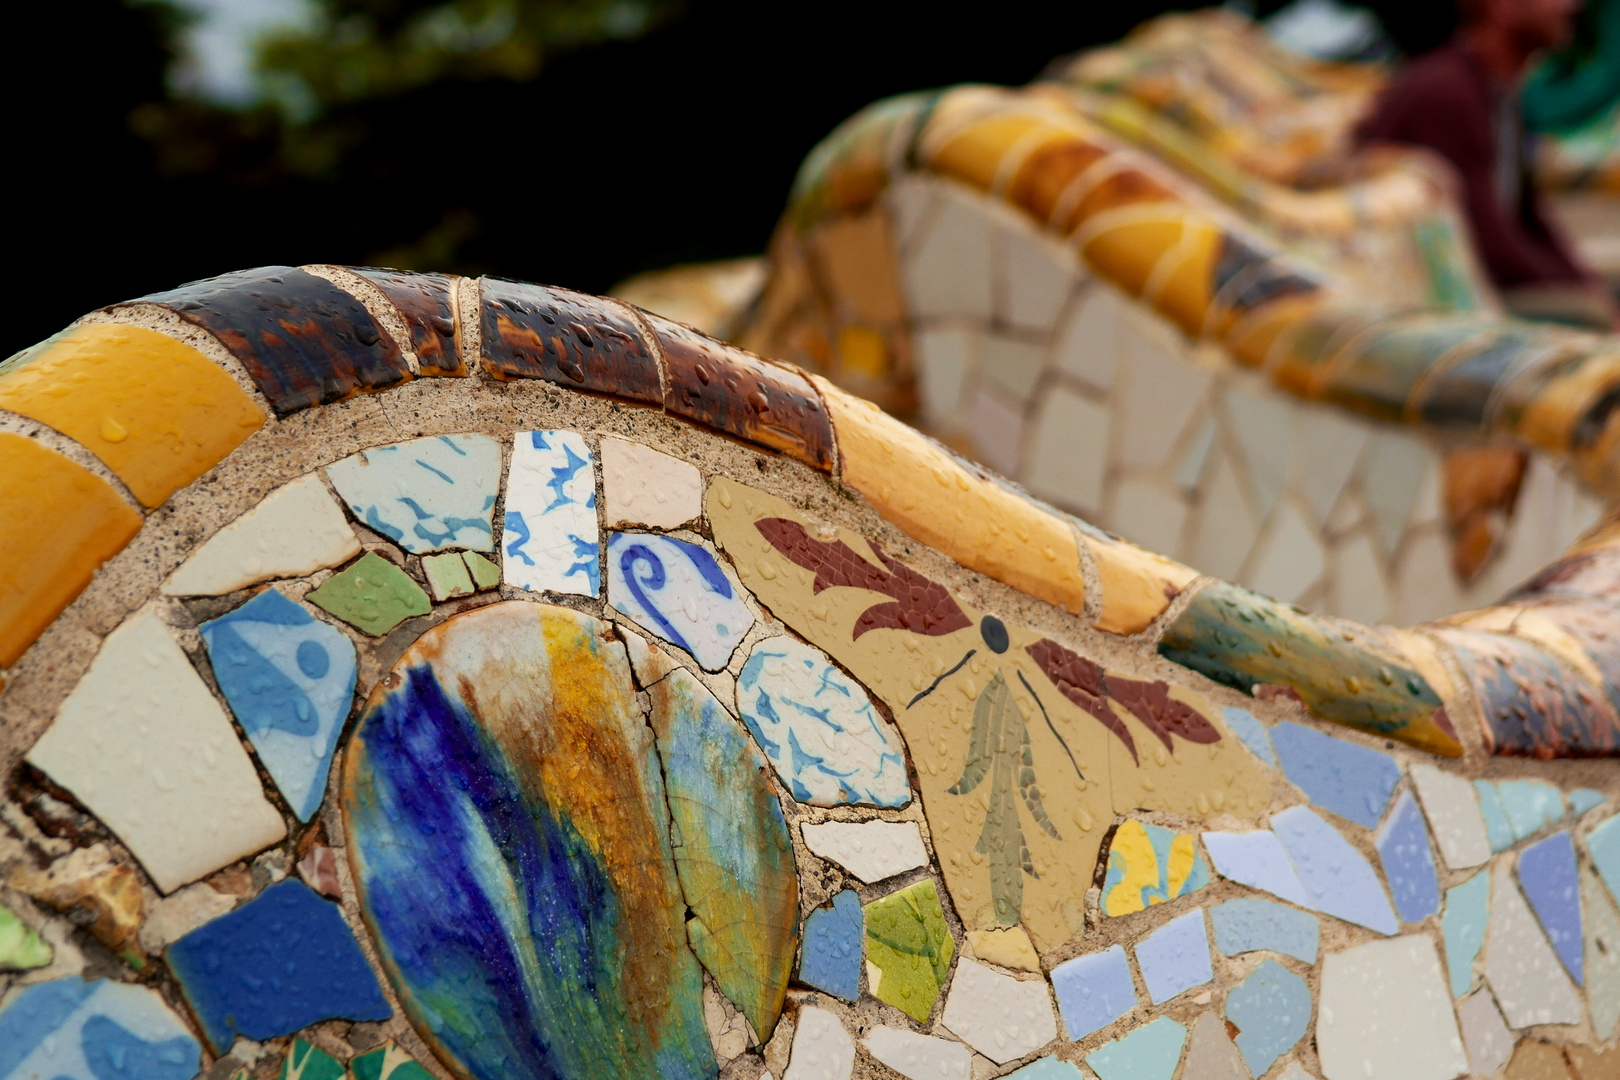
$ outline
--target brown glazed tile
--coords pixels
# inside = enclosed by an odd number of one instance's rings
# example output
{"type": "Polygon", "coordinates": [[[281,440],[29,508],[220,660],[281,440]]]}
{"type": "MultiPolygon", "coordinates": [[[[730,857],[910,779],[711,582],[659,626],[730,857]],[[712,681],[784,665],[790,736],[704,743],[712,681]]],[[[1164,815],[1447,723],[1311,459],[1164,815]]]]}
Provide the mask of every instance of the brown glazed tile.
{"type": "Polygon", "coordinates": [[[654,406],[663,402],[657,363],[631,310],[612,301],[556,288],[486,277],[481,280],[481,318],[483,361],[486,370],[497,379],[538,378],[572,389],[599,393],[654,406]]]}
{"type": "Polygon", "coordinates": [[[1447,452],[1443,461],[1444,499],[1452,541],[1452,569],[1464,583],[1473,582],[1496,547],[1511,520],[1528,462],[1528,452],[1516,446],[1487,446],[1483,447],[1459,447],[1447,452]]]}
{"type": "Polygon", "coordinates": [[[1569,665],[1535,643],[1519,637],[1439,625],[1432,630],[1452,650],[1480,708],[1484,722],[1482,731],[1489,751],[1496,755],[1534,757],[1544,759],[1615,755],[1620,752],[1620,718],[1598,690],[1569,665]]]}
{"type": "Polygon", "coordinates": [[[328,281],[290,266],[270,266],[223,275],[142,297],[138,301],[165,306],[217,336],[247,370],[280,418],[312,406],[340,401],[358,392],[385,389],[411,377],[399,347],[355,297],[328,281]]]}
{"type": "Polygon", "coordinates": [[[458,376],[467,374],[460,355],[456,319],[453,303],[454,276],[371,268],[350,268],[352,272],[376,286],[400,312],[411,334],[411,345],[418,357],[422,375],[458,376]]]}
{"type": "Polygon", "coordinates": [[[798,371],[771,363],[656,315],[644,313],[663,349],[669,381],[665,407],[669,412],[753,443],[780,451],[828,473],[832,471],[834,438],[831,423],[815,387],[798,371]]]}

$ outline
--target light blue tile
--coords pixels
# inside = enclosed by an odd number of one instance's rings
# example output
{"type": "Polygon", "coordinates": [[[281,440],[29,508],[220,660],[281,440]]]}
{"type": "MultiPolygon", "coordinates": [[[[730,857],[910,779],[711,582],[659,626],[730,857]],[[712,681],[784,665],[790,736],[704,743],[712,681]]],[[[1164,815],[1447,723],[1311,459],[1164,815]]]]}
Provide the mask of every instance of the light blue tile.
{"type": "Polygon", "coordinates": [[[1422,813],[1411,791],[1407,789],[1400,797],[1376,836],[1375,843],[1401,921],[1408,923],[1418,922],[1438,911],[1440,906],[1439,889],[1429,835],[1422,813]]]}
{"type": "Polygon", "coordinates": [[[1052,1056],[1041,1059],[1006,1076],[1005,1080],[1083,1080],[1083,1075],[1077,1066],[1052,1056]]]}
{"type": "Polygon", "coordinates": [[[1137,1000],[1126,955],[1122,946],[1114,945],[1107,950],[1074,958],[1053,968],[1050,977],[1065,1027],[1071,1040],[1077,1040],[1111,1023],[1136,1006],[1137,1000]]]}
{"type": "Polygon", "coordinates": [[[1579,816],[1600,805],[1605,801],[1605,796],[1599,791],[1587,787],[1569,792],[1566,797],[1573,815],[1579,816]]]}
{"type": "Polygon", "coordinates": [[[1192,988],[1210,982],[1214,976],[1202,909],[1196,909],[1170,921],[1138,942],[1134,951],[1153,1004],[1160,1004],[1192,988]]]}
{"type": "Polygon", "coordinates": [[[1510,780],[1497,782],[1497,789],[1503,812],[1512,831],[1514,840],[1522,840],[1548,825],[1561,819],[1565,814],[1561,793],[1553,784],[1537,780],[1510,780]]]}
{"type": "Polygon", "coordinates": [[[1171,1080],[1186,1038],[1186,1028],[1169,1017],[1161,1017],[1086,1055],[1086,1062],[1101,1080],[1171,1080]]]}
{"type": "Polygon", "coordinates": [[[1386,934],[1396,933],[1398,924],[1378,876],[1366,859],[1331,826],[1307,807],[1295,806],[1273,816],[1271,824],[1310,901],[1307,907],[1386,934]]]}
{"type": "Polygon", "coordinates": [[[1223,719],[1244,745],[1257,757],[1268,765],[1276,767],[1277,763],[1266,727],[1251,713],[1239,707],[1230,706],[1223,708],[1223,719]]]}
{"type": "Polygon", "coordinates": [[[310,821],[323,799],[335,745],[353,701],[357,672],[356,649],[346,636],[276,590],[270,588],[227,615],[204,623],[200,629],[220,689],[254,746],[257,755],[300,820],[310,821]]]}
{"type": "Polygon", "coordinates": [[[1518,855],[1518,876],[1523,891],[1562,963],[1577,985],[1585,985],[1583,957],[1583,934],[1579,879],[1573,842],[1568,831],[1559,831],[1528,847],[1518,855]]]}
{"type": "Polygon", "coordinates": [[[1601,823],[1588,834],[1585,843],[1593,864],[1601,876],[1611,895],[1620,901],[1620,814],[1601,823]]]}
{"type": "Polygon", "coordinates": [[[720,671],[755,621],[741,598],[740,588],[709,548],[656,533],[611,532],[608,543],[608,599],[612,606],[648,631],[690,653],[705,670],[720,671]]]}
{"type": "Polygon", "coordinates": [[[1307,894],[1277,837],[1269,829],[1246,833],[1207,832],[1202,834],[1203,841],[1217,872],[1222,876],[1250,887],[1270,892],[1279,897],[1302,906],[1310,906],[1307,894]]]}
{"type": "Polygon", "coordinates": [[[1239,898],[1219,905],[1211,911],[1216,946],[1224,956],[1232,956],[1251,951],[1270,950],[1291,956],[1309,964],[1314,964],[1319,950],[1320,925],[1315,916],[1279,904],[1256,898],[1239,898]]]}
{"type": "Polygon", "coordinates": [[[1446,890],[1441,925],[1452,994],[1460,998],[1472,987],[1474,979],[1473,964],[1484,943],[1489,915],[1490,874],[1482,870],[1461,884],[1446,890]]]}
{"type": "Polygon", "coordinates": [[[1284,722],[1275,726],[1270,734],[1279,761],[1289,781],[1299,787],[1313,803],[1368,828],[1376,826],[1400,777],[1400,769],[1390,755],[1340,739],[1299,724],[1284,722]]]}
{"type": "Polygon", "coordinates": [[[357,520],[417,555],[453,547],[489,552],[493,547],[492,513],[500,480],[501,454],[495,441],[482,435],[457,435],[424,438],[363,451],[327,467],[326,474],[357,520]]]}
{"type": "Polygon", "coordinates": [[[546,591],[595,597],[600,596],[600,548],[593,455],[581,434],[564,430],[539,430],[514,433],[512,455],[506,482],[503,536],[503,580],[508,584],[532,591],[546,591]]]}
{"type": "Polygon", "coordinates": [[[200,1045],[155,991],[139,986],[103,980],[87,982],[74,975],[17,989],[0,1008],[0,1080],[191,1080],[200,1067],[200,1045]]]}
{"type": "Polygon", "coordinates": [[[864,935],[864,916],[859,897],[853,890],[845,889],[836,895],[831,906],[819,908],[811,912],[805,922],[798,978],[801,982],[851,1002],[858,1000],[864,935]]]}
{"type": "Polygon", "coordinates": [[[737,684],[737,700],[742,719],[796,801],[824,806],[859,803],[888,807],[906,806],[911,796],[900,734],[878,713],[863,688],[849,678],[820,650],[782,635],[757,642],[742,667],[737,684]]]}
{"type": "Polygon", "coordinates": [[[1485,822],[1488,841],[1492,852],[1499,852],[1509,847],[1514,841],[1512,829],[1503,811],[1496,785],[1486,780],[1475,780],[1474,785],[1479,798],[1481,812],[1485,822]]]}
{"type": "Polygon", "coordinates": [[[1240,1031],[1235,1042],[1253,1076],[1261,1076],[1283,1054],[1292,1048],[1305,1034],[1312,1012],[1311,996],[1305,980],[1267,958],[1243,982],[1227,994],[1225,1015],[1240,1031]]]}

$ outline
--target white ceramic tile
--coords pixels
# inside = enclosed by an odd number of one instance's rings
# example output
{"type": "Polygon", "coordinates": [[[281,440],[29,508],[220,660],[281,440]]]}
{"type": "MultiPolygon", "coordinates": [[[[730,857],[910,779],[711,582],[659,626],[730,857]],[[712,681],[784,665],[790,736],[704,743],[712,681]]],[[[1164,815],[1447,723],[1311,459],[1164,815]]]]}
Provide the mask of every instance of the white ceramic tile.
{"type": "Polygon", "coordinates": [[[1218,428],[1212,414],[1205,413],[1196,423],[1193,434],[1186,444],[1175,470],[1174,480],[1180,486],[1189,490],[1196,490],[1204,476],[1211,453],[1214,449],[1218,428]]]}
{"type": "Polygon", "coordinates": [[[1492,599],[1526,580],[1562,552],[1573,537],[1564,538],[1556,535],[1547,525],[1558,518],[1560,477],[1543,455],[1532,455],[1521,486],[1517,503],[1497,560],[1478,582],[1479,590],[1492,599]]]}
{"type": "Polygon", "coordinates": [[[600,595],[600,546],[592,453],[580,435],[571,431],[545,430],[515,433],[507,481],[503,538],[503,579],[506,584],[533,591],[547,591],[596,597],[600,595]]]}
{"type": "Polygon", "coordinates": [[[1127,318],[1120,321],[1121,356],[1125,361],[1124,386],[1116,392],[1114,445],[1120,465],[1130,468],[1154,468],[1164,461],[1176,440],[1200,406],[1212,379],[1211,373],[1172,351],[1168,343],[1136,319],[1127,318]]]}
{"type": "Polygon", "coordinates": [[[723,669],[755,620],[743,600],[740,585],[707,546],[658,534],[610,532],[607,548],[609,604],[647,631],[688,652],[708,672],[723,669]]]}
{"type": "Polygon", "coordinates": [[[1032,493],[1064,507],[1096,512],[1101,504],[1103,478],[1107,468],[1108,413],[1104,407],[1060,385],[1043,394],[1033,419],[1028,451],[1029,465],[1021,480],[1032,493]]]}
{"type": "Polygon", "coordinates": [[[1434,454],[1423,471],[1422,480],[1414,497],[1407,524],[1408,528],[1417,527],[1427,523],[1442,521],[1444,516],[1442,503],[1441,458],[1434,454]]]}
{"type": "Polygon", "coordinates": [[[1469,1067],[1434,942],[1426,936],[1411,935],[1365,944],[1327,955],[1323,961],[1316,1033],[1318,1053],[1326,1080],[1451,1080],[1469,1067]]]}
{"type": "Polygon", "coordinates": [[[1297,599],[1323,575],[1324,555],[1318,538],[1304,517],[1290,501],[1280,504],[1251,569],[1247,572],[1245,584],[1264,595],[1290,602],[1297,599]]]}
{"type": "Polygon", "coordinates": [[[942,1018],[943,1026],[998,1065],[1020,1058],[1041,1048],[1058,1036],[1050,992],[1044,979],[1021,981],[964,957],[958,960],[942,1018]]]}
{"type": "Polygon", "coordinates": [[[1122,480],[1115,489],[1112,510],[1106,521],[1106,527],[1150,551],[1174,553],[1180,549],[1180,541],[1188,512],[1186,502],[1175,493],[1155,483],[1137,480],[1122,480]]]}
{"type": "Polygon", "coordinates": [[[1431,829],[1447,867],[1454,870],[1462,870],[1481,865],[1489,859],[1491,852],[1483,818],[1473,784],[1467,779],[1423,763],[1415,763],[1409,771],[1431,829]]]}
{"type": "Polygon", "coordinates": [[[937,205],[935,188],[940,182],[925,175],[902,173],[893,179],[882,197],[889,211],[895,245],[900,249],[906,249],[921,237],[920,230],[927,228],[937,205]]]}
{"type": "Polygon", "coordinates": [[[161,589],[166,596],[223,595],[267,579],[300,577],[346,561],[360,552],[360,545],[341,508],[316,474],[308,474],[275,490],[260,503],[217,532],[181,565],[161,589]]]}
{"type": "Polygon", "coordinates": [[[1113,387],[1119,350],[1118,328],[1121,308],[1128,302],[1110,286],[1099,283],[1093,285],[1066,314],[1055,339],[1053,362],[1057,369],[1079,379],[1100,391],[1107,392],[1113,387]]]}
{"type": "Polygon", "coordinates": [[[807,1004],[799,1009],[797,1028],[794,1032],[790,1061],[783,1080],[850,1080],[856,1053],[854,1043],[836,1014],[807,1004]]]}
{"type": "Polygon", "coordinates": [[[997,262],[996,303],[998,320],[1004,324],[1049,335],[1061,310],[1079,281],[1080,272],[1076,256],[1071,248],[1034,231],[1003,227],[996,230],[994,241],[997,262]]]}
{"type": "Polygon", "coordinates": [[[132,616],[108,637],[90,668],[61,707],[55,721],[27,755],[29,761],[67,789],[121,839],[165,894],[286,837],[283,819],[263,795],[257,772],[224,712],[161,622],[150,611],[132,616]]]}
{"type": "Polygon", "coordinates": [[[935,317],[977,318],[988,321],[992,315],[991,225],[983,206],[964,194],[941,187],[941,203],[928,227],[919,237],[909,243],[901,261],[901,274],[909,314],[914,320],[935,317]]]}
{"type": "Polygon", "coordinates": [[[994,333],[984,337],[981,345],[980,380],[989,380],[1012,400],[1022,404],[1028,401],[1034,390],[1044,367],[1045,345],[994,333]]]}
{"type": "Polygon", "coordinates": [[[1324,523],[1337,502],[1355,466],[1369,432],[1369,427],[1365,422],[1338,414],[1323,407],[1304,406],[1294,411],[1291,452],[1297,489],[1318,521],[1324,523]]]}
{"type": "Polygon", "coordinates": [[[972,1053],[963,1044],[888,1026],[877,1026],[870,1030],[863,1040],[868,1051],[880,1062],[911,1080],[969,1080],[972,1053]]]}
{"type": "Polygon", "coordinates": [[[635,442],[605,437],[600,442],[606,525],[643,525],[659,529],[675,529],[700,516],[702,509],[702,481],[700,472],[694,465],[635,442]]]}
{"type": "Polygon", "coordinates": [[[1487,1077],[1494,1075],[1508,1060],[1514,1047],[1514,1038],[1488,990],[1482,988],[1461,1001],[1457,1008],[1457,1014],[1471,1069],[1477,1075],[1487,1077]]]}
{"type": "Polygon", "coordinates": [[[1394,609],[1390,621],[1397,625],[1410,625],[1462,610],[1466,605],[1451,567],[1451,552],[1448,537],[1442,529],[1431,529],[1412,536],[1399,556],[1395,569],[1394,609]]]}
{"type": "Polygon", "coordinates": [[[915,331],[913,341],[917,354],[917,379],[923,417],[930,426],[944,430],[955,430],[963,425],[963,387],[968,374],[976,362],[980,334],[975,331],[958,327],[934,327],[915,331]]]}
{"type": "Polygon", "coordinates": [[[1550,1023],[1579,1023],[1582,1015],[1581,1000],[1508,870],[1509,862],[1498,862],[1493,873],[1490,922],[1488,926],[1483,971],[1509,1025],[1515,1029],[1550,1023]]]}
{"type": "Polygon", "coordinates": [[[1611,1039],[1620,1020],[1620,918],[1606,889],[1590,869],[1582,869],[1580,876],[1585,939],[1584,947],[1585,988],[1592,1025],[1600,1041],[1611,1039]]]}
{"type": "Polygon", "coordinates": [[[326,474],[357,520],[417,555],[452,547],[486,551],[493,550],[492,514],[500,478],[501,456],[498,444],[487,436],[462,434],[424,438],[363,451],[326,467],[326,474]]]}
{"type": "Polygon", "coordinates": [[[1004,396],[981,380],[974,394],[969,413],[969,430],[978,461],[1007,477],[1017,477],[1019,470],[1025,418],[1020,407],[1007,401],[1004,396]]]}
{"type": "Polygon", "coordinates": [[[1401,537],[1428,469],[1432,467],[1435,453],[1418,438],[1386,429],[1377,429],[1369,438],[1361,463],[1362,487],[1374,521],[1376,533],[1385,552],[1393,552],[1401,537]]]}
{"type": "Polygon", "coordinates": [[[818,824],[808,823],[802,826],[801,833],[806,846],[814,854],[837,863],[865,883],[874,883],[928,864],[929,860],[917,822],[911,821],[896,822],[882,821],[851,822],[830,821],[818,824]]]}
{"type": "Polygon", "coordinates": [[[219,892],[205,882],[196,882],[162,899],[148,909],[138,932],[139,944],[150,955],[159,955],[169,944],[207,922],[233,909],[236,897],[219,892]]]}
{"type": "Polygon", "coordinates": [[[1382,571],[1382,557],[1370,536],[1364,532],[1357,532],[1340,541],[1334,549],[1331,561],[1331,601],[1327,613],[1369,624],[1374,624],[1388,620],[1392,604],[1387,583],[1382,571]]]}
{"type": "MultiPolygon", "coordinates": [[[[1289,1062],[1277,1076],[1276,1080],[1317,1080],[1313,1075],[1297,1062],[1289,1062]]],[[[1190,1079],[1183,1076],[1183,1080],[1190,1079]]]]}
{"type": "Polygon", "coordinates": [[[1268,516],[1284,489],[1289,458],[1291,426],[1293,409],[1277,394],[1229,388],[1222,396],[1229,438],[1238,446],[1244,465],[1244,470],[1261,516],[1268,516]]]}
{"type": "Polygon", "coordinates": [[[1236,578],[1254,545],[1259,530],[1230,460],[1218,450],[1208,483],[1203,492],[1196,525],[1188,549],[1188,561],[1203,573],[1229,580],[1236,578]]]}

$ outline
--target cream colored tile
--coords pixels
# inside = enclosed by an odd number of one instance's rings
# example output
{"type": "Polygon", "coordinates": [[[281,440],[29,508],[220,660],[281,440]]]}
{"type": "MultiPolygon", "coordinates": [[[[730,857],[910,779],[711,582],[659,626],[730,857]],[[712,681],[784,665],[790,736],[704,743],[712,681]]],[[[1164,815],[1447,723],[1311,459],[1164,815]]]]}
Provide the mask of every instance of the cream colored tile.
{"type": "Polygon", "coordinates": [[[884,194],[883,198],[890,212],[891,224],[897,249],[906,250],[919,241],[930,224],[938,203],[935,190],[939,182],[931,178],[914,174],[903,174],[895,178],[884,194]]]}
{"type": "Polygon", "coordinates": [[[1509,1026],[1516,1029],[1545,1024],[1573,1024],[1581,1022],[1583,1009],[1579,996],[1515,882],[1508,861],[1494,865],[1490,913],[1483,971],[1509,1026]]]}
{"type": "Polygon", "coordinates": [[[887,1026],[876,1026],[867,1033],[863,1040],[868,1051],[874,1058],[909,1080],[969,1080],[971,1052],[961,1043],[887,1026]]]}
{"type": "Polygon", "coordinates": [[[954,191],[942,191],[943,199],[931,224],[919,240],[909,245],[902,261],[902,279],[910,315],[914,320],[932,317],[977,318],[988,322],[992,316],[991,260],[991,224],[982,209],[954,191]]]}
{"type": "Polygon", "coordinates": [[[343,511],[316,474],[308,474],[281,487],[217,533],[189,557],[161,589],[166,596],[221,595],[273,578],[300,577],[349,560],[361,550],[343,511]]]}
{"type": "Polygon", "coordinates": [[[1021,981],[964,957],[958,960],[941,1021],[947,1029],[994,1062],[1001,1065],[1034,1052],[1057,1038],[1057,1029],[1051,994],[1044,979],[1021,981]]]}
{"type": "Polygon", "coordinates": [[[981,380],[972,400],[968,427],[978,460],[1006,477],[1016,478],[1019,473],[1025,422],[1021,407],[1010,402],[1002,395],[981,380]]]}
{"type": "Polygon", "coordinates": [[[1321,406],[1302,406],[1293,413],[1290,453],[1293,465],[1295,487],[1319,522],[1325,522],[1337,504],[1352,473],[1370,431],[1366,422],[1339,414],[1321,406]]]}
{"type": "Polygon", "coordinates": [[[1185,443],[1185,448],[1176,469],[1174,479],[1179,486],[1194,491],[1198,489],[1205,474],[1210,455],[1214,448],[1218,427],[1212,415],[1206,414],[1196,420],[1192,436],[1185,443]]]}
{"type": "Polygon", "coordinates": [[[1078,284],[1081,272],[1073,249],[1033,231],[1018,231],[1005,227],[997,230],[993,241],[997,258],[996,304],[998,320],[1005,325],[1026,329],[1045,336],[1050,334],[1058,315],[1078,284]]]}
{"type": "Polygon", "coordinates": [[[1387,583],[1382,570],[1382,557],[1370,536],[1363,532],[1358,532],[1339,542],[1333,549],[1329,613],[1369,624],[1379,623],[1388,619],[1392,603],[1387,583]]]}
{"type": "Polygon", "coordinates": [[[1287,472],[1293,408],[1277,394],[1229,388],[1220,396],[1227,423],[1228,445],[1236,445],[1242,456],[1244,472],[1261,517],[1268,516],[1283,491],[1287,472]]]}
{"type": "Polygon", "coordinates": [[[1278,506],[1266,537],[1262,542],[1252,568],[1246,575],[1248,586],[1262,594],[1286,601],[1296,600],[1321,577],[1324,569],[1324,556],[1321,544],[1308,522],[1292,503],[1284,502],[1278,506]]]}
{"type": "Polygon", "coordinates": [[[789,1062],[783,1080],[849,1080],[853,1069],[856,1053],[854,1042],[835,1013],[808,1005],[800,1009],[789,1062]]]}
{"type": "Polygon", "coordinates": [[[937,429],[951,431],[961,428],[965,422],[962,399],[965,381],[977,362],[980,333],[963,327],[935,327],[916,331],[913,340],[917,353],[918,388],[925,423],[937,429]]]}
{"type": "Polygon", "coordinates": [[[928,864],[929,860],[917,822],[899,822],[879,821],[853,822],[829,821],[817,824],[806,824],[801,827],[801,834],[807,848],[816,855],[839,864],[866,884],[874,883],[928,864]]]}
{"type": "Polygon", "coordinates": [[[1203,492],[1197,522],[1188,549],[1188,561],[1203,573],[1226,579],[1235,579],[1252,549],[1259,531],[1247,501],[1228,458],[1222,453],[1217,452],[1209,483],[1203,492]]]}
{"type": "Polygon", "coordinates": [[[1118,359],[1120,309],[1127,302],[1112,287],[1096,282],[1066,312],[1057,332],[1053,354],[1053,364],[1060,370],[1105,393],[1113,387],[1118,359]]]}
{"type": "Polygon", "coordinates": [[[1323,964],[1315,1040],[1326,1080],[1450,1080],[1469,1068],[1435,945],[1427,936],[1412,935],[1364,944],[1326,956],[1323,964]]]}
{"type": "Polygon", "coordinates": [[[1163,553],[1178,551],[1188,512],[1187,504],[1182,497],[1154,482],[1135,480],[1124,480],[1116,487],[1112,502],[1112,510],[1107,519],[1107,527],[1135,543],[1152,551],[1163,553]]]}
{"type": "Polygon", "coordinates": [[[1030,435],[1029,466],[1021,480],[1031,492],[1064,507],[1094,512],[1100,508],[1103,482],[1107,466],[1107,439],[1108,413],[1104,407],[1066,387],[1057,386],[1037,402],[1030,435]]]}
{"type": "Polygon", "coordinates": [[[981,377],[995,383],[1010,396],[1020,402],[1028,401],[1043,371],[1045,347],[1028,341],[992,333],[986,336],[982,344],[980,369],[981,377]]]}
{"type": "Polygon", "coordinates": [[[1395,566],[1394,609],[1391,622],[1401,626],[1426,621],[1461,610],[1467,606],[1452,570],[1449,540],[1443,530],[1433,528],[1409,538],[1395,566]]]}
{"type": "Polygon", "coordinates": [[[607,525],[644,525],[662,529],[674,529],[700,516],[702,509],[702,479],[698,469],[693,465],[638,443],[604,437],[600,445],[607,525]]]}
{"type": "Polygon", "coordinates": [[[1139,320],[1127,319],[1122,322],[1122,356],[1126,362],[1122,389],[1116,393],[1114,447],[1120,464],[1128,468],[1154,468],[1164,461],[1178,435],[1199,408],[1213,378],[1209,372],[1171,352],[1159,335],[1150,336],[1139,320]]]}

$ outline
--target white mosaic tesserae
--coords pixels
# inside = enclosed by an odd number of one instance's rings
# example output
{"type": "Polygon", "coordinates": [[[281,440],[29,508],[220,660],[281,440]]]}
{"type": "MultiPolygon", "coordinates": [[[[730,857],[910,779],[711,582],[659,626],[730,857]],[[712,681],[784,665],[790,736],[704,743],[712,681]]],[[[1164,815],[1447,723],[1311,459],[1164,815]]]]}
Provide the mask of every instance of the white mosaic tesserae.
{"type": "Polygon", "coordinates": [[[619,439],[605,438],[600,442],[603,488],[606,499],[605,522],[608,526],[636,525],[662,529],[675,529],[698,517],[702,511],[702,477],[695,466],[640,444],[619,439]]]}
{"type": "Polygon", "coordinates": [[[1317,1048],[1327,1080],[1449,1080],[1469,1068],[1438,955],[1429,937],[1405,936],[1361,945],[1324,957],[1316,1030],[1317,1048]]]}
{"type": "Polygon", "coordinates": [[[802,826],[801,831],[806,846],[815,854],[838,863],[865,883],[873,883],[928,864],[929,860],[917,822],[870,821],[861,823],[830,821],[802,826]]]}

